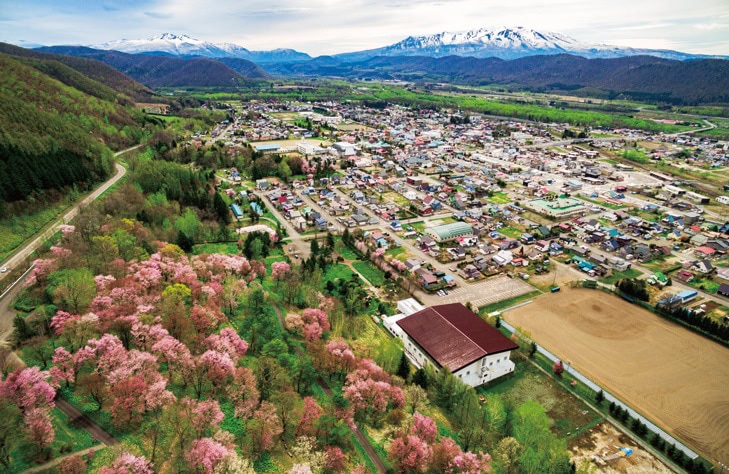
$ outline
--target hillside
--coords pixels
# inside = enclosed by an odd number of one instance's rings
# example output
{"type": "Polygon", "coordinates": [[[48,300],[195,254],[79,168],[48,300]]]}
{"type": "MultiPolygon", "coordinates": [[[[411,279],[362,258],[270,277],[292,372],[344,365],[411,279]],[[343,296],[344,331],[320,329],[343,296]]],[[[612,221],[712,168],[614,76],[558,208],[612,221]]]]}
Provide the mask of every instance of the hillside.
{"type": "Polygon", "coordinates": [[[160,56],[141,54],[130,54],[113,51],[96,50],[91,48],[71,46],[53,46],[39,49],[44,52],[68,55],[98,60],[106,64],[142,83],[150,87],[180,87],[184,86],[217,87],[233,86],[244,82],[249,78],[257,79],[268,76],[252,62],[241,59],[236,60],[236,70],[219,61],[206,58],[193,58],[185,59],[168,56],[160,56]],[[235,70],[247,72],[243,74],[235,70]]]}
{"type": "Polygon", "coordinates": [[[72,184],[80,190],[106,177],[112,168],[111,149],[123,148],[139,141],[142,137],[141,116],[131,108],[87,93],[65,84],[42,71],[47,68],[51,73],[65,73],[82,88],[98,91],[111,90],[106,86],[88,78],[81,79],[76,71],[56,62],[38,64],[38,69],[20,60],[0,53],[0,101],[3,105],[0,112],[0,203],[24,200],[31,195],[38,196],[51,189],[60,190],[72,184]]]}
{"type": "Polygon", "coordinates": [[[12,56],[21,61],[27,63],[69,86],[104,100],[113,100],[119,94],[123,94],[135,100],[145,101],[149,99],[153,93],[150,89],[110,66],[96,60],[65,55],[45,53],[38,51],[19,47],[4,43],[0,43],[0,52],[12,56]]]}
{"type": "Polygon", "coordinates": [[[312,61],[272,65],[267,67],[270,72],[284,75],[335,76],[354,78],[421,80],[439,81],[478,85],[498,84],[520,86],[539,91],[574,91],[585,89],[609,95],[623,94],[637,98],[684,104],[719,102],[729,102],[729,60],[709,59],[690,61],[676,61],[647,56],[640,56],[606,59],[589,59],[565,54],[555,55],[532,56],[509,61],[493,58],[473,58],[454,56],[439,58],[420,56],[377,57],[349,64],[334,57],[317,58],[312,61]]]}

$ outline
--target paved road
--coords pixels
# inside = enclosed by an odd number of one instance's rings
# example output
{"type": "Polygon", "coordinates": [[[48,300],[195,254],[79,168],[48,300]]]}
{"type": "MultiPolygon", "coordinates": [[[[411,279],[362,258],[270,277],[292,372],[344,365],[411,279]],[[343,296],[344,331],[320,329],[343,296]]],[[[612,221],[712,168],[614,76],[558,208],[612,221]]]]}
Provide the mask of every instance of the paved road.
{"type": "Polygon", "coordinates": [[[105,445],[111,446],[119,443],[119,440],[107,432],[65,399],[58,397],[56,400],[56,405],[62,412],[68,416],[71,424],[82,428],[92,435],[96,439],[105,445]]]}
{"type": "MultiPolygon", "coordinates": [[[[4,262],[2,262],[2,266],[6,266],[12,268],[21,263],[36,250],[51,236],[57,232],[59,226],[65,224],[78,215],[81,208],[86,206],[95,200],[102,194],[119,181],[126,173],[126,168],[116,163],[116,173],[108,180],[70,209],[66,213],[20,249],[4,262]]],[[[115,157],[140,147],[143,145],[138,145],[115,153],[115,157]]],[[[8,274],[0,274],[0,282],[4,277],[8,274]]]]}

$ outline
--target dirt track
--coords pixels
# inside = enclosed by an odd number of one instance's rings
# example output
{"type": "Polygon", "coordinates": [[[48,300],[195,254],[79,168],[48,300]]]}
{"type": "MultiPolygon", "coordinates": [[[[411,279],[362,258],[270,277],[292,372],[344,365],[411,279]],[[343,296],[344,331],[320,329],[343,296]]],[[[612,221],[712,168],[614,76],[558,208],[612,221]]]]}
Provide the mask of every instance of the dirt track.
{"type": "Polygon", "coordinates": [[[598,291],[582,289],[565,289],[560,293],[543,295],[530,304],[508,312],[504,315],[508,322],[530,332],[536,341],[594,381],[708,458],[729,464],[729,390],[729,349],[618,298],[598,291]]]}

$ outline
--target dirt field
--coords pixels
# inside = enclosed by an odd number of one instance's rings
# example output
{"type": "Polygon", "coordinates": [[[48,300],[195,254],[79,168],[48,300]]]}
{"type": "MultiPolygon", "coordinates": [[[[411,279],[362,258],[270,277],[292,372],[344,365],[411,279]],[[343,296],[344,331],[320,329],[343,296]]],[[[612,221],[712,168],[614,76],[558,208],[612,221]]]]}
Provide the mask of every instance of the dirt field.
{"type": "Polygon", "coordinates": [[[609,474],[628,473],[632,474],[645,473],[672,473],[673,471],[649,452],[639,447],[630,437],[618,431],[611,423],[604,422],[599,424],[570,442],[569,448],[572,455],[572,461],[579,467],[586,459],[597,467],[599,472],[609,474]],[[623,457],[603,464],[593,459],[593,455],[599,458],[611,456],[618,451],[617,447],[631,448],[634,452],[628,457],[623,457]]]}
{"type": "Polygon", "coordinates": [[[560,293],[539,296],[533,303],[505,313],[506,321],[530,332],[536,341],[559,357],[571,362],[573,367],[708,458],[729,464],[729,382],[729,349],[708,340],[682,327],[662,319],[617,297],[593,290],[563,288],[560,293]]]}

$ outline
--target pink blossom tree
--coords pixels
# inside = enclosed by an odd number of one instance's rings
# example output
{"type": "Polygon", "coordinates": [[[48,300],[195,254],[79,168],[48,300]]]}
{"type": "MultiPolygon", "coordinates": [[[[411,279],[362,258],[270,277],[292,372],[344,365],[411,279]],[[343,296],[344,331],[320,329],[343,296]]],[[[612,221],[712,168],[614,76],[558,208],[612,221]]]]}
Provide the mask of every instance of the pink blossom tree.
{"type": "Polygon", "coordinates": [[[40,448],[43,449],[49,446],[55,438],[55,431],[50,416],[49,410],[45,408],[33,408],[24,415],[24,419],[30,440],[40,448]]]}
{"type": "Polygon", "coordinates": [[[326,456],[325,467],[328,472],[332,472],[337,473],[343,472],[346,467],[346,458],[340,447],[332,446],[325,446],[325,452],[326,456]]]}
{"type": "Polygon", "coordinates": [[[274,262],[271,266],[272,272],[271,274],[273,279],[276,283],[277,288],[282,280],[285,280],[289,275],[291,270],[291,266],[286,262],[274,262]]]}
{"type": "Polygon", "coordinates": [[[255,412],[252,420],[248,422],[249,445],[251,449],[251,453],[259,454],[263,452],[271,450],[275,445],[276,437],[283,432],[282,424],[277,414],[275,406],[271,402],[263,401],[255,412]]]}
{"type": "Polygon", "coordinates": [[[253,414],[259,402],[260,394],[257,388],[256,380],[254,374],[250,369],[243,367],[237,367],[235,371],[232,382],[226,386],[227,393],[234,403],[236,417],[246,420],[253,416],[253,414]]]}
{"type": "Polygon", "coordinates": [[[234,451],[216,440],[209,438],[195,439],[185,454],[186,463],[196,472],[201,472],[205,474],[213,474],[216,467],[227,457],[234,455],[234,451]]]}
{"type": "Polygon", "coordinates": [[[418,437],[427,443],[434,443],[437,432],[437,427],[432,418],[416,413],[413,417],[413,421],[410,430],[410,434],[418,437]]]}
{"type": "Polygon", "coordinates": [[[323,413],[323,410],[313,397],[308,396],[304,398],[304,404],[300,421],[296,429],[295,434],[297,436],[313,436],[315,431],[315,423],[320,418],[323,413]]]}
{"type": "Polygon", "coordinates": [[[244,340],[231,328],[225,328],[220,331],[220,334],[216,335],[215,334],[208,336],[205,340],[205,344],[208,349],[228,354],[229,357],[233,360],[237,360],[245,354],[248,348],[248,343],[244,340]]]}
{"type": "Polygon", "coordinates": [[[151,463],[144,456],[135,456],[127,452],[120,454],[109,466],[102,467],[98,472],[98,474],[154,474],[151,463]]]}
{"type": "Polygon", "coordinates": [[[417,436],[407,435],[395,439],[391,444],[388,450],[388,455],[394,466],[397,472],[425,472],[432,457],[432,450],[429,445],[417,436]]]}

